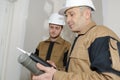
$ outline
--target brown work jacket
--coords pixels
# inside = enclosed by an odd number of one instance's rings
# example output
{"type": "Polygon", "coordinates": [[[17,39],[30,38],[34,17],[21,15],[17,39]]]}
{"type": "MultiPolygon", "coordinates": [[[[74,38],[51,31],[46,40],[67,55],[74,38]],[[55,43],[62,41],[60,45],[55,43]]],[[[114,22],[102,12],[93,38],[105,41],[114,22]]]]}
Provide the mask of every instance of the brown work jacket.
{"type": "MultiPolygon", "coordinates": [[[[57,37],[59,38],[55,41],[51,54],[50,61],[53,61],[55,64],[58,70],[64,70],[65,65],[66,63],[65,58],[66,60],[67,54],[68,52],[70,47],[70,43],[62,38],[61,37],[57,37]]],[[[47,39],[47,40],[40,42],[37,48],[39,51],[39,57],[40,57],[45,60],[46,58],[46,57],[48,50],[50,42],[50,39],[47,39]]]]}
{"type": "MultiPolygon", "coordinates": [[[[111,49],[110,51],[111,46],[108,47],[110,48],[107,48],[101,45],[105,45],[107,46],[110,44],[106,41],[110,39],[107,38],[107,36],[113,37],[119,40],[115,33],[106,27],[101,25],[97,25],[93,22],[86,26],[85,25],[84,31],[83,29],[79,35],[80,35],[76,42],[71,54],[69,55],[70,61],[68,67],[68,72],[60,71],[55,72],[53,79],[54,80],[120,80],[120,57],[118,53],[116,54],[114,53],[114,49],[111,49]],[[104,43],[99,43],[99,40],[104,42],[104,39],[106,42],[104,43]],[[99,50],[96,49],[101,46],[101,48],[99,48],[99,50]],[[94,48],[90,48],[93,46],[95,46],[94,48]],[[93,54],[92,52],[93,50],[93,54]],[[110,63],[107,63],[108,62],[110,63]]],[[[108,41],[110,42],[112,42],[112,40],[108,41]]],[[[114,47],[114,44],[113,45],[114,47]]]]}

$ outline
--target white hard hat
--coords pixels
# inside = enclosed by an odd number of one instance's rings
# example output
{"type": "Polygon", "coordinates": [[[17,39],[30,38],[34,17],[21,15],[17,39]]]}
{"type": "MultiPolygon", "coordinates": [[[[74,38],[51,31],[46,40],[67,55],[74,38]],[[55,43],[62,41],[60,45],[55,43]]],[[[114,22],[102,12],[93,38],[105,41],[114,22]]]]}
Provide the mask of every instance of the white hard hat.
{"type": "Polygon", "coordinates": [[[49,23],[60,25],[65,25],[64,16],[60,15],[57,13],[53,13],[50,17],[49,19],[49,23]]]}
{"type": "Polygon", "coordinates": [[[94,10],[95,12],[95,8],[91,0],[66,0],[66,2],[65,6],[61,9],[60,8],[59,14],[64,15],[66,10],[73,7],[82,6],[87,6],[91,8],[93,12],[94,10]]]}

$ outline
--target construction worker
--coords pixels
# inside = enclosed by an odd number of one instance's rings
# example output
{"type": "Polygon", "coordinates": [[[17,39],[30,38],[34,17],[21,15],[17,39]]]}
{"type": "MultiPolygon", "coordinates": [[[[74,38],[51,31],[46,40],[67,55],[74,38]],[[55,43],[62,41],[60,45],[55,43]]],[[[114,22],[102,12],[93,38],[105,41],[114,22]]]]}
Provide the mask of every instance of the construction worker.
{"type": "Polygon", "coordinates": [[[55,63],[57,69],[60,70],[64,70],[66,63],[66,62],[68,51],[70,47],[70,42],[67,41],[60,36],[61,32],[62,31],[65,24],[64,17],[64,16],[58,14],[58,13],[54,13],[50,16],[49,21],[49,33],[50,37],[46,40],[42,41],[38,44],[38,46],[36,50],[36,53],[34,54],[40,55],[38,56],[45,60],[47,60],[45,61],[49,60],[55,63]]]}

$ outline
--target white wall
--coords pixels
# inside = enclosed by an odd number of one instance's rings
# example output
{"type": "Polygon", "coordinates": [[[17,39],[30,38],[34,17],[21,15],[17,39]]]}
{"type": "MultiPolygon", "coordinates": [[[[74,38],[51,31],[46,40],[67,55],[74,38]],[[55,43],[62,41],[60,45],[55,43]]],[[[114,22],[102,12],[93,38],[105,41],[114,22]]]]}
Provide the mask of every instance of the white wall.
{"type": "Polygon", "coordinates": [[[27,11],[28,0],[18,0],[15,2],[12,0],[8,1],[10,0],[0,0],[0,80],[21,80],[20,78],[21,68],[22,66],[18,63],[17,59],[20,54],[21,54],[16,48],[17,46],[23,48],[24,41],[25,27],[25,23],[27,11]]]}
{"type": "Polygon", "coordinates": [[[110,28],[120,37],[120,8],[119,10],[120,4],[120,0],[102,0],[103,6],[103,24],[109,27],[110,28]]]}
{"type": "Polygon", "coordinates": [[[102,0],[93,0],[94,5],[96,9],[95,13],[94,11],[93,13],[92,17],[93,15],[93,19],[99,26],[99,24],[103,24],[103,14],[102,10],[103,12],[102,7],[102,0]]]}

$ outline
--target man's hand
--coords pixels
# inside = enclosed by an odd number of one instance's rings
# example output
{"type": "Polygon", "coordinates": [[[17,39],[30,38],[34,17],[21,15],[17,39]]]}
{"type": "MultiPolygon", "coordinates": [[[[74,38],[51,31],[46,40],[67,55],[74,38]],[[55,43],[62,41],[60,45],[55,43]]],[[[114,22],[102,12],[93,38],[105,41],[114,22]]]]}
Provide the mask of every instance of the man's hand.
{"type": "Polygon", "coordinates": [[[57,68],[54,62],[49,60],[47,60],[48,63],[52,65],[55,69],[57,68]]]}
{"type": "Polygon", "coordinates": [[[54,74],[57,70],[52,67],[46,67],[38,63],[37,64],[38,69],[43,70],[45,73],[38,76],[35,76],[35,74],[32,78],[32,80],[52,80],[54,74]]]}

